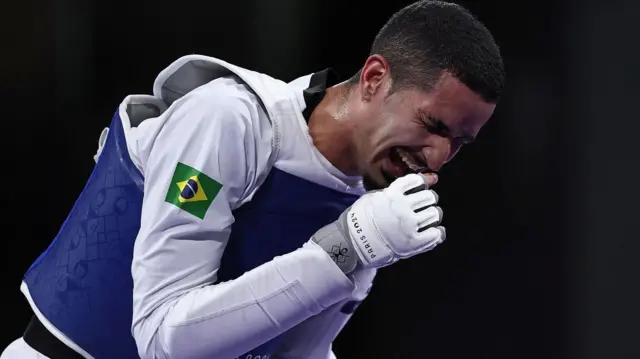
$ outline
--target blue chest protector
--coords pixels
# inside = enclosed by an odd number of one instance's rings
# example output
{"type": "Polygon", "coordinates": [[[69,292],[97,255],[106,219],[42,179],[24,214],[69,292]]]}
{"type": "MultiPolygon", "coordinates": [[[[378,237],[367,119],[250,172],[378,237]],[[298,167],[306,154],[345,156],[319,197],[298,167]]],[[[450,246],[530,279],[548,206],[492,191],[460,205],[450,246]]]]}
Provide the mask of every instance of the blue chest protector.
{"type": "MultiPolygon", "coordinates": [[[[360,197],[335,191],[274,168],[270,172],[266,180],[251,201],[234,212],[235,221],[232,228],[230,239],[224,253],[218,275],[221,282],[233,279],[254,268],[271,260],[277,256],[292,252],[303,245],[320,228],[336,220],[340,215],[360,197]]],[[[239,357],[239,359],[252,358],[266,358],[275,351],[280,343],[280,338],[276,338],[239,357]]]]}
{"type": "MultiPolygon", "coordinates": [[[[143,178],[129,157],[121,121],[117,113],[111,125],[109,134],[100,158],[84,189],[58,234],[47,250],[34,262],[25,275],[24,281],[37,308],[52,325],[96,359],[138,359],[137,351],[131,332],[132,310],[132,290],[131,265],[134,241],[139,230],[143,191],[143,178]]],[[[289,253],[302,246],[316,230],[336,219],[358,197],[331,190],[274,168],[250,202],[234,212],[235,219],[230,240],[223,256],[219,276],[220,281],[231,280],[279,255],[289,253]]],[[[261,358],[272,355],[280,341],[276,338],[239,358],[261,358]]]]}

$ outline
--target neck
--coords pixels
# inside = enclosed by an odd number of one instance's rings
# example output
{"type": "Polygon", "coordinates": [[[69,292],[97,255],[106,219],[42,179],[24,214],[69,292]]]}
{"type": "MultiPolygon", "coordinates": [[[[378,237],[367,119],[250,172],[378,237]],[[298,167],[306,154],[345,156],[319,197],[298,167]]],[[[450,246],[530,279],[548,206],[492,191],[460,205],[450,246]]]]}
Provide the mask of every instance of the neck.
{"type": "Polygon", "coordinates": [[[359,175],[357,166],[353,158],[354,147],[352,141],[351,130],[346,120],[348,116],[348,108],[350,91],[348,83],[342,83],[327,90],[323,99],[314,110],[311,115],[309,121],[309,131],[314,145],[323,156],[335,167],[346,175],[351,176],[359,175]]]}

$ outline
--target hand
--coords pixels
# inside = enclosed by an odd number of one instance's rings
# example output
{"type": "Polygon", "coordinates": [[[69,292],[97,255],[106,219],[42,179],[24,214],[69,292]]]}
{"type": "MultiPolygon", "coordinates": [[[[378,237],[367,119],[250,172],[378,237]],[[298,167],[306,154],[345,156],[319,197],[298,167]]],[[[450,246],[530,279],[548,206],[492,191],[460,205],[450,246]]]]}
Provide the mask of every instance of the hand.
{"type": "Polygon", "coordinates": [[[428,185],[436,182],[438,177],[410,174],[397,179],[386,189],[365,194],[343,213],[337,221],[320,230],[311,238],[326,251],[346,274],[357,268],[378,268],[432,249],[447,237],[444,228],[440,226],[443,214],[441,209],[437,207],[438,197],[434,191],[428,189],[428,185]]]}
{"type": "Polygon", "coordinates": [[[432,249],[446,238],[444,227],[439,226],[443,216],[441,208],[436,206],[439,196],[433,191],[428,189],[427,180],[424,176],[416,174],[410,174],[397,179],[387,188],[381,191],[367,194],[354,203],[346,217],[348,233],[359,256],[362,266],[366,268],[375,267],[381,267],[394,263],[400,259],[407,258],[432,249]]]}

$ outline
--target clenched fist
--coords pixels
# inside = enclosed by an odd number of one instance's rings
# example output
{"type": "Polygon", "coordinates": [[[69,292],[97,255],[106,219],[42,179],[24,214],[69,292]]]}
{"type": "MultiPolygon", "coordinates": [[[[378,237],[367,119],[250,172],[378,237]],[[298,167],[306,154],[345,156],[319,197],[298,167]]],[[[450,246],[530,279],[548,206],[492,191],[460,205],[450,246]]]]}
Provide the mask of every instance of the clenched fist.
{"type": "Polygon", "coordinates": [[[432,249],[444,240],[446,235],[444,228],[440,225],[443,215],[442,210],[437,206],[438,195],[427,187],[424,176],[416,174],[410,174],[397,179],[386,189],[365,194],[343,213],[337,221],[319,230],[312,238],[331,255],[331,248],[343,248],[339,261],[333,258],[346,274],[357,268],[378,268],[432,249]]]}

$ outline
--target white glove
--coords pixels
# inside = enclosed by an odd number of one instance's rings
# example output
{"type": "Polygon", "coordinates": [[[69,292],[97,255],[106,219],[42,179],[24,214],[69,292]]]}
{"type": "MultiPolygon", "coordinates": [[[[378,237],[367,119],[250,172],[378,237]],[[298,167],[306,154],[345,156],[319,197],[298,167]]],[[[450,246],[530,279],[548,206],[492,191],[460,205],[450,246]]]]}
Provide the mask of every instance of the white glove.
{"type": "Polygon", "coordinates": [[[435,192],[427,189],[423,176],[416,174],[410,174],[397,179],[386,189],[366,194],[358,200],[340,216],[338,220],[316,232],[312,239],[328,252],[346,274],[357,268],[378,268],[432,249],[446,238],[446,233],[443,227],[439,226],[443,215],[442,210],[436,206],[438,198],[435,192]]]}

